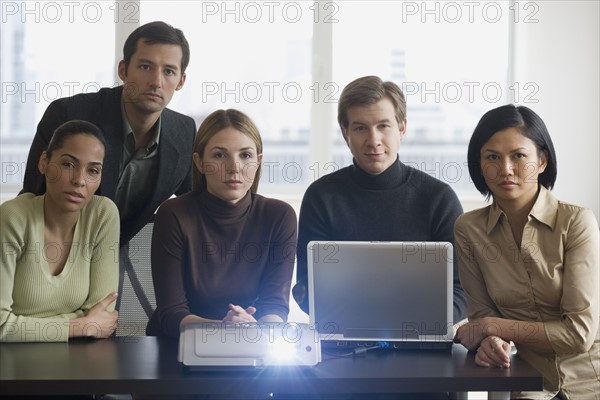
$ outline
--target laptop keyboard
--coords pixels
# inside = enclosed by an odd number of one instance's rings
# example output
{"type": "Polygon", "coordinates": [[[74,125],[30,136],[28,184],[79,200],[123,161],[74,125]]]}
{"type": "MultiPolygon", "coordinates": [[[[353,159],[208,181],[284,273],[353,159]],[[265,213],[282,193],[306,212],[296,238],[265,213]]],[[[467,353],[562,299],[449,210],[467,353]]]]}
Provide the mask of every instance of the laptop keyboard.
{"type": "Polygon", "coordinates": [[[351,350],[364,348],[365,349],[401,350],[426,350],[430,349],[435,350],[449,349],[453,346],[451,341],[434,341],[430,342],[408,341],[354,341],[332,340],[321,340],[321,347],[329,350],[336,349],[344,349],[351,350]]]}

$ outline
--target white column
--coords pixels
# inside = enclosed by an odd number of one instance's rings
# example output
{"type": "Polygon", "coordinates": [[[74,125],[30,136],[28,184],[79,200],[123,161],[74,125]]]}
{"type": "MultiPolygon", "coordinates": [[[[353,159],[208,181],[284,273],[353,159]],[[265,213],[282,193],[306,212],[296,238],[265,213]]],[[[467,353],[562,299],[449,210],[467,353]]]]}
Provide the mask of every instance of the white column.
{"type": "MultiPolygon", "coordinates": [[[[317,169],[319,177],[328,172],[323,170],[324,164],[332,161],[333,138],[332,133],[335,128],[336,121],[335,110],[338,105],[324,102],[324,97],[332,91],[326,89],[326,84],[333,83],[332,70],[332,24],[320,20],[313,25],[313,37],[312,41],[313,49],[312,69],[313,83],[318,91],[318,95],[313,96],[311,111],[310,154],[310,168],[317,169]]],[[[314,171],[307,171],[311,177],[315,176],[314,171]]]]}
{"type": "Polygon", "coordinates": [[[115,24],[115,46],[114,53],[115,57],[114,62],[114,83],[122,83],[118,75],[118,64],[123,58],[123,47],[127,38],[133,30],[140,26],[140,21],[141,9],[140,0],[115,0],[115,7],[118,7],[117,17],[117,21],[115,24]]]}

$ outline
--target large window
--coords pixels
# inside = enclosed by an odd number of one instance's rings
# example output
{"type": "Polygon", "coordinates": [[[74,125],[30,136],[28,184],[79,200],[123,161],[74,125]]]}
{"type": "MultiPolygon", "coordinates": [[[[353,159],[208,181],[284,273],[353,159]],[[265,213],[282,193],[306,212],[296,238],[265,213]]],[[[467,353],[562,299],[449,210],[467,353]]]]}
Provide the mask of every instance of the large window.
{"type": "Polygon", "coordinates": [[[308,166],[307,152],[310,134],[311,90],[311,47],[313,19],[310,2],[205,2],[171,1],[166,8],[165,3],[150,0],[141,2],[141,23],[162,19],[183,30],[191,46],[191,60],[184,89],[174,97],[171,107],[194,117],[199,125],[206,115],[219,108],[235,108],[248,114],[258,126],[264,141],[263,171],[260,192],[280,196],[299,192],[309,182],[306,173],[308,166]]]}
{"type": "Polygon", "coordinates": [[[115,85],[114,34],[115,20],[120,19],[119,12],[125,11],[112,2],[86,1],[80,2],[2,1],[1,8],[0,36],[1,40],[0,67],[1,91],[0,114],[1,200],[13,197],[21,189],[27,154],[38,123],[50,102],[56,99],[83,92],[94,92],[102,87],[115,85]]]}
{"type": "MultiPolygon", "coordinates": [[[[479,118],[489,109],[505,104],[509,99],[507,85],[509,62],[508,53],[510,12],[508,1],[464,2],[348,1],[336,3],[336,22],[333,26],[333,80],[338,97],[342,88],[355,78],[366,75],[377,75],[386,80],[395,81],[403,90],[407,100],[407,132],[399,153],[401,160],[450,184],[462,198],[480,197],[470,181],[466,160],[466,150],[469,138],[479,118]]],[[[351,164],[351,157],[343,141],[340,130],[334,132],[333,159],[335,167],[351,164]]]]}
{"type": "Polygon", "coordinates": [[[266,142],[261,192],[276,196],[293,195],[300,197],[307,186],[318,177],[351,163],[352,158],[335,123],[335,108],[342,88],[353,79],[366,75],[376,75],[395,82],[405,90],[408,103],[408,133],[399,154],[402,161],[446,181],[464,198],[479,198],[469,179],[466,163],[466,145],[477,120],[485,111],[508,101],[508,54],[510,11],[508,2],[484,2],[304,1],[170,2],[167,8],[161,1],[141,1],[141,23],[163,19],[183,29],[190,42],[192,53],[186,88],[173,99],[172,107],[193,116],[199,124],[204,116],[215,109],[233,107],[248,113],[258,125],[266,142]],[[331,121],[320,121],[310,117],[323,109],[331,121]],[[315,60],[326,71],[316,78],[315,60]],[[319,44],[331,42],[331,50],[319,44]],[[317,147],[318,155],[310,154],[317,147]]]}
{"type": "Polygon", "coordinates": [[[20,188],[26,155],[38,121],[50,100],[115,84],[116,61],[120,58],[122,40],[118,38],[115,51],[115,31],[128,33],[140,24],[155,20],[163,20],[183,30],[191,44],[191,58],[185,87],[174,96],[170,108],[192,116],[199,125],[207,114],[219,108],[237,108],[254,118],[263,136],[265,151],[260,193],[298,201],[309,184],[320,176],[351,163],[351,158],[335,122],[337,101],[342,88],[353,79],[365,75],[376,75],[399,84],[405,91],[408,103],[408,132],[400,151],[401,160],[450,183],[463,199],[476,196],[469,181],[466,166],[466,144],[477,119],[488,109],[533,93],[531,87],[507,87],[510,21],[527,16],[525,6],[507,2],[303,1],[140,1],[27,2],[2,2],[2,100],[1,104],[2,198],[12,197],[20,188]]]}

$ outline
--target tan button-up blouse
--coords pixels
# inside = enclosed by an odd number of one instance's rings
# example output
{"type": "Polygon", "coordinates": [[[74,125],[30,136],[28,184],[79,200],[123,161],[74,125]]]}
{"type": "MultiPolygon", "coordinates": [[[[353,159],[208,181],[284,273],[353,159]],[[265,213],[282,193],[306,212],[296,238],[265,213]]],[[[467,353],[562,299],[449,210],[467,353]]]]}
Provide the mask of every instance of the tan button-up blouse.
{"type": "Polygon", "coordinates": [[[558,393],[565,399],[600,399],[600,320],[599,227],[591,210],[558,201],[547,189],[542,186],[524,229],[521,247],[517,248],[506,216],[496,203],[484,208],[463,214],[455,223],[455,238],[458,249],[460,278],[468,300],[468,316],[471,320],[489,316],[524,321],[543,322],[545,333],[554,351],[550,352],[535,351],[525,343],[516,344],[518,354],[544,375],[544,392],[513,393],[511,398],[550,399],[558,393]]]}

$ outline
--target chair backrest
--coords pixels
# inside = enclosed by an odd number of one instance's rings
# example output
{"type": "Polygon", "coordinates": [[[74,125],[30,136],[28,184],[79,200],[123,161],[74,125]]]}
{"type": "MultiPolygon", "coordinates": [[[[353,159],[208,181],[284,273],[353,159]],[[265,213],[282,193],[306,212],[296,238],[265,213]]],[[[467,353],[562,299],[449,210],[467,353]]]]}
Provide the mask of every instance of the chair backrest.
{"type": "Polygon", "coordinates": [[[143,336],[149,319],[156,306],[155,296],[151,270],[151,245],[153,222],[149,222],[127,245],[120,248],[120,273],[119,294],[117,302],[117,308],[119,312],[118,326],[116,332],[116,336],[143,336]]]}

